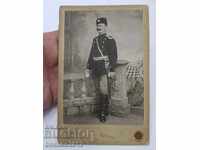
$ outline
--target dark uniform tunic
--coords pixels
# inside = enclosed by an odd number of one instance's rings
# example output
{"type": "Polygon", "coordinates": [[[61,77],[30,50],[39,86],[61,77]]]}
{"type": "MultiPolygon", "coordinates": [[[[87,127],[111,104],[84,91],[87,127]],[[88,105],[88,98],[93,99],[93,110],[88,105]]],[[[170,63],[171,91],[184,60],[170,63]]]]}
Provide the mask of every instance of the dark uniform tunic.
{"type": "Polygon", "coordinates": [[[94,38],[93,41],[89,57],[87,65],[87,69],[88,69],[92,71],[92,77],[94,82],[96,95],[97,103],[97,104],[101,104],[100,105],[99,109],[98,106],[96,109],[98,113],[101,117],[100,118],[101,121],[105,121],[104,114],[108,115],[108,107],[109,103],[108,94],[108,86],[106,82],[107,81],[105,64],[104,60],[97,60],[93,58],[97,58],[107,56],[109,62],[109,66],[108,66],[110,71],[114,71],[115,65],[116,67],[117,57],[117,49],[115,40],[109,35],[105,34],[101,34],[103,35],[99,35],[94,38]],[[99,47],[100,51],[98,49],[99,47]],[[98,44],[97,42],[98,39],[98,44]],[[103,115],[104,117],[101,116],[103,115]]]}
{"type": "Polygon", "coordinates": [[[98,46],[96,40],[98,40],[100,50],[101,50],[104,56],[108,56],[109,60],[109,64],[110,71],[114,71],[114,68],[116,64],[117,60],[117,48],[115,40],[111,37],[113,36],[108,35],[105,33],[106,34],[99,35],[94,38],[93,41],[89,57],[87,65],[87,69],[90,69],[92,72],[92,77],[99,77],[106,74],[106,71],[104,61],[102,60],[95,61],[94,58],[95,57],[100,57],[102,56],[98,49],[98,46]]]}

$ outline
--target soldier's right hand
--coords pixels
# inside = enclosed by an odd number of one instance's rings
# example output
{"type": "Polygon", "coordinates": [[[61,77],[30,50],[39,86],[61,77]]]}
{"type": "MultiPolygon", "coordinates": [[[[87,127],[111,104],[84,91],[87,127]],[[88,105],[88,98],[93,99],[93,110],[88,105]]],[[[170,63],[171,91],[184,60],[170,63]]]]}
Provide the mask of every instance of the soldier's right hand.
{"type": "Polygon", "coordinates": [[[85,77],[88,78],[90,77],[90,71],[91,70],[87,69],[85,71],[85,77]]]}

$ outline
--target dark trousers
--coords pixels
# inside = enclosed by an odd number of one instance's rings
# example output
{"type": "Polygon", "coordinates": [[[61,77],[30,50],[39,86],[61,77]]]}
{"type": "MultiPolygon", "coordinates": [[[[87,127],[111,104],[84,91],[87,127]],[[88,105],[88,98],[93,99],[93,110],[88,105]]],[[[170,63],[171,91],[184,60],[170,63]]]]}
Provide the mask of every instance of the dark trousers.
{"type": "Polygon", "coordinates": [[[94,77],[93,79],[95,87],[96,99],[97,105],[96,109],[97,113],[98,116],[101,113],[106,113],[104,114],[108,115],[109,103],[108,95],[107,84],[107,80],[106,75],[105,75],[98,77],[94,77]]]}

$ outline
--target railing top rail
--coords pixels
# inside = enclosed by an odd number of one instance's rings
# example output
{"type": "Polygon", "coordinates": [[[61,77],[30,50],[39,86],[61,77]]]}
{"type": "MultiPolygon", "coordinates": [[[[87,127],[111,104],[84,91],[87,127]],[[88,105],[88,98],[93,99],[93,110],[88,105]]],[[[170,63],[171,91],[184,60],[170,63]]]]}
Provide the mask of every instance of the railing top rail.
{"type": "Polygon", "coordinates": [[[64,75],[64,80],[75,80],[84,79],[85,78],[84,73],[67,73],[65,74],[64,75]]]}

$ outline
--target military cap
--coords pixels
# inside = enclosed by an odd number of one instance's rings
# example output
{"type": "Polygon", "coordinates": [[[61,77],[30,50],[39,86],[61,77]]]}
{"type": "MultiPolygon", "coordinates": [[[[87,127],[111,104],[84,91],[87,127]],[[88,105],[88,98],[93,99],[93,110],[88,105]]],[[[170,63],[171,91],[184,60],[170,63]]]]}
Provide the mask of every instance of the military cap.
{"type": "Polygon", "coordinates": [[[96,25],[100,24],[101,23],[105,24],[107,27],[107,19],[104,17],[98,17],[96,20],[96,25]]]}

